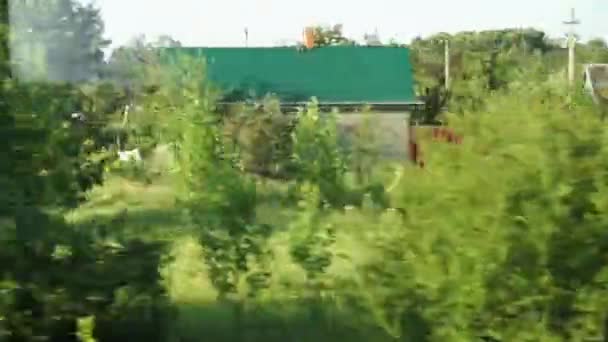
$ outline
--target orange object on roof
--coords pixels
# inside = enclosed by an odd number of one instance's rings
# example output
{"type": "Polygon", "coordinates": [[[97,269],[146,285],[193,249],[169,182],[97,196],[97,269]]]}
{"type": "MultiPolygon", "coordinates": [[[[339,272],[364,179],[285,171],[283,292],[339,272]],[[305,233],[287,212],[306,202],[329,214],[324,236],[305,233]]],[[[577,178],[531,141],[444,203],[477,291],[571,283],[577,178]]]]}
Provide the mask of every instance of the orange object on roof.
{"type": "Polygon", "coordinates": [[[315,43],[314,44],[315,33],[314,28],[310,27],[306,27],[304,31],[304,45],[305,45],[307,49],[311,49],[314,47],[315,43]]]}

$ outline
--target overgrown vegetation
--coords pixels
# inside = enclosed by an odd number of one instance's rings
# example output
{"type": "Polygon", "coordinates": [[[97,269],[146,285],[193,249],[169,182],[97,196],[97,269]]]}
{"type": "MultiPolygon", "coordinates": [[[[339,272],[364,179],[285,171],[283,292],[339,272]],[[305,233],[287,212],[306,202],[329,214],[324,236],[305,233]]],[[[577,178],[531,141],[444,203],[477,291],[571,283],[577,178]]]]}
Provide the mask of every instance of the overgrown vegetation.
{"type": "MultiPolygon", "coordinates": [[[[417,119],[422,122],[433,123],[438,119],[442,108],[448,105],[452,112],[483,111],[488,93],[511,87],[523,80],[542,83],[555,76],[561,77],[566,75],[567,50],[561,47],[560,42],[547,37],[544,32],[533,29],[507,29],[494,31],[474,32],[463,32],[455,34],[440,33],[426,38],[416,38],[410,46],[412,50],[412,61],[416,75],[418,94],[424,97],[427,104],[426,108],[417,119]],[[444,49],[446,39],[450,47],[450,91],[445,90],[444,66],[445,62],[444,49]]],[[[608,50],[602,39],[594,39],[585,44],[579,42],[576,47],[577,75],[582,73],[581,65],[588,63],[608,63],[608,50]]]]}
{"type": "MultiPolygon", "coordinates": [[[[191,59],[172,67],[160,66],[147,46],[134,55],[123,49],[105,80],[90,79],[83,85],[23,81],[12,77],[8,66],[6,1],[2,1],[0,124],[0,243],[0,341],[336,341],[598,341],[607,340],[607,245],[608,137],[596,109],[583,93],[568,94],[560,72],[550,61],[555,50],[539,32],[463,34],[452,37],[455,54],[454,82],[443,120],[466,139],[459,145],[424,142],[426,168],[383,162],[375,152],[373,118],[359,129],[357,141],[347,150],[340,141],[334,114],[321,114],[314,99],[292,119],[286,119],[270,97],[259,107],[244,107],[245,118],[216,107],[217,94],[205,80],[205,64],[191,59]],[[116,150],[138,147],[145,151],[143,164],[116,162],[116,150]],[[147,62],[129,70],[127,61],[141,57],[147,62]],[[126,126],[122,107],[132,105],[126,126]]],[[[432,60],[442,52],[422,49],[437,37],[413,42],[419,84],[441,85],[432,60]]],[[[606,45],[595,41],[580,49],[598,63],[606,56],[606,45]]],[[[94,70],[100,61],[94,57],[79,70],[94,70]]]]}

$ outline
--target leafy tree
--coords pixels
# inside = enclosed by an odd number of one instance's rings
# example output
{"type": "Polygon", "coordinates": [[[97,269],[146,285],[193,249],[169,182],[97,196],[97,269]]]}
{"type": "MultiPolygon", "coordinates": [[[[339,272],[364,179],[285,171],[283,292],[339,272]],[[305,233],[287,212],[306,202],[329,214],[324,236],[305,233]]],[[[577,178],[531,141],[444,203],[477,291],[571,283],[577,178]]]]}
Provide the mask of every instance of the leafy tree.
{"type": "Polygon", "coordinates": [[[292,116],[282,113],[278,99],[272,96],[266,96],[259,105],[238,105],[237,108],[228,109],[223,119],[224,123],[224,134],[229,137],[232,145],[238,147],[245,171],[254,173],[266,177],[280,179],[287,179],[293,176],[293,166],[290,159],[293,144],[291,136],[296,121],[292,116]]]}
{"type": "Polygon", "coordinates": [[[19,77],[24,80],[42,80],[72,82],[79,82],[99,78],[104,63],[102,50],[110,44],[103,36],[104,26],[98,9],[91,4],[83,5],[72,0],[58,0],[56,1],[11,1],[11,10],[13,14],[12,28],[14,38],[11,45],[19,77]]]}
{"type": "Polygon", "coordinates": [[[106,79],[116,82],[120,85],[126,86],[134,93],[138,93],[145,84],[152,83],[159,83],[147,78],[150,76],[151,68],[158,64],[156,49],[164,47],[179,47],[182,43],[167,35],[162,35],[153,41],[149,41],[145,36],[141,35],[133,38],[128,44],[114,49],[108,61],[105,71],[105,75],[106,79]]]}
{"type": "Polygon", "coordinates": [[[342,25],[336,25],[332,27],[321,26],[317,26],[313,28],[314,32],[314,40],[315,46],[343,45],[353,45],[355,42],[343,36],[342,28],[343,29],[342,25]]]}
{"type": "Polygon", "coordinates": [[[160,35],[155,41],[151,43],[152,46],[157,47],[180,47],[182,46],[181,42],[168,35],[160,35]]]}
{"type": "Polygon", "coordinates": [[[207,84],[200,84],[205,76],[204,65],[185,58],[166,74],[172,84],[164,94],[170,94],[171,104],[166,108],[173,115],[174,143],[180,174],[180,203],[187,212],[190,221],[198,230],[210,279],[217,291],[220,302],[234,304],[235,328],[235,340],[242,340],[244,302],[240,296],[244,283],[248,284],[248,295],[253,296],[264,287],[271,272],[264,266],[269,252],[266,246],[266,241],[272,231],[270,226],[256,222],[257,191],[255,179],[243,174],[238,151],[231,150],[222,137],[222,118],[215,112],[214,103],[216,95],[207,84]]]}
{"type": "MultiPolygon", "coordinates": [[[[103,105],[71,84],[35,82],[12,79],[9,64],[7,1],[0,4],[2,19],[0,43],[2,54],[0,62],[3,71],[0,89],[0,132],[5,138],[0,145],[0,270],[3,276],[0,286],[0,334],[2,340],[15,341],[50,340],[75,340],[77,331],[86,340],[115,341],[134,338],[145,340],[165,339],[168,305],[163,300],[163,290],[159,285],[158,269],[162,245],[125,240],[110,244],[105,228],[91,223],[85,227],[74,227],[66,223],[60,215],[81,201],[83,193],[102,180],[101,158],[97,157],[100,127],[89,121],[112,105],[103,105]],[[95,317],[95,327],[77,324],[83,317],[95,317]],[[74,118],[71,114],[80,111],[90,111],[83,118],[74,118]],[[144,318],[143,312],[151,313],[149,321],[144,318]]],[[[48,14],[52,17],[59,9],[51,6],[48,14]]],[[[41,2],[32,6],[44,6],[41,2]]]]}
{"type": "Polygon", "coordinates": [[[148,68],[148,64],[153,63],[153,54],[149,46],[145,41],[145,37],[141,36],[132,40],[129,45],[115,48],[110,56],[105,69],[105,78],[134,90],[143,86],[145,74],[145,69],[148,68]]]}
{"type": "Polygon", "coordinates": [[[291,229],[290,254],[292,258],[306,273],[306,286],[305,299],[310,308],[311,320],[317,324],[324,324],[321,302],[324,290],[328,289],[326,273],[333,260],[332,246],[335,242],[335,232],[330,223],[322,223],[321,218],[324,210],[319,208],[320,196],[319,189],[314,184],[304,184],[302,188],[303,198],[299,206],[300,212],[297,219],[291,223],[291,229]]]}
{"type": "MultiPolygon", "coordinates": [[[[482,108],[491,92],[510,87],[513,83],[535,81],[542,82],[559,73],[565,73],[567,62],[567,51],[549,39],[544,32],[532,29],[507,29],[500,30],[473,32],[462,32],[451,35],[444,33],[414,40],[410,45],[419,95],[427,95],[427,87],[429,96],[423,96],[427,101],[427,113],[423,113],[427,122],[437,117],[439,104],[449,103],[451,111],[460,112],[470,109],[476,111],[482,108]],[[443,70],[444,66],[443,47],[441,42],[446,39],[450,41],[450,71],[451,87],[449,95],[440,89],[444,79],[443,70]]],[[[592,40],[588,44],[577,44],[577,63],[601,63],[606,60],[606,51],[601,42],[592,40]]]]}
{"type": "Polygon", "coordinates": [[[300,185],[311,183],[318,187],[320,194],[320,205],[329,205],[339,207],[344,207],[345,203],[346,186],[345,182],[346,162],[344,151],[340,146],[336,123],[336,113],[319,113],[318,102],[314,98],[310,105],[298,113],[297,126],[292,134],[293,144],[293,158],[296,170],[296,182],[300,185]]]}
{"type": "Polygon", "coordinates": [[[587,45],[592,48],[607,49],[608,49],[608,45],[604,39],[602,38],[594,38],[596,39],[592,39],[587,42],[587,45]]]}
{"type": "Polygon", "coordinates": [[[547,41],[544,33],[536,30],[512,30],[472,32],[463,32],[451,35],[445,33],[434,35],[425,39],[415,39],[411,46],[416,79],[419,85],[419,92],[427,101],[426,121],[433,121],[448,102],[453,110],[460,111],[464,108],[479,109],[483,104],[488,93],[504,88],[519,78],[536,63],[535,51],[542,54],[552,50],[552,48],[547,41]],[[446,39],[450,44],[450,73],[451,87],[449,95],[442,87],[444,83],[444,56],[443,43],[446,39]]]}

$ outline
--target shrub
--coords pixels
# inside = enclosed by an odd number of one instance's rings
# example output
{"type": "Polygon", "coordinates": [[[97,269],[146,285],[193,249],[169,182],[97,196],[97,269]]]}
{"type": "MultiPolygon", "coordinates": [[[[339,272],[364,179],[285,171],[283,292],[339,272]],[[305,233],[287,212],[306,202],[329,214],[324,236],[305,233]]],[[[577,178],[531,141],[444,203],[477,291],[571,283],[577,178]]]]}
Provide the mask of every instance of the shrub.
{"type": "Polygon", "coordinates": [[[289,179],[293,174],[291,156],[293,146],[291,136],[296,120],[292,115],[282,113],[278,101],[272,97],[266,97],[260,108],[253,108],[246,106],[241,106],[225,117],[224,126],[227,142],[236,145],[239,149],[245,171],[272,178],[289,179]]]}
{"type": "Polygon", "coordinates": [[[2,285],[3,295],[0,304],[0,314],[3,318],[3,328],[13,341],[47,338],[54,340],[64,340],[78,331],[78,319],[88,316],[95,317],[94,337],[100,341],[130,341],[134,337],[160,341],[167,338],[167,324],[171,318],[171,309],[164,295],[164,290],[160,285],[159,267],[163,250],[163,244],[129,240],[116,243],[97,239],[95,232],[104,227],[90,226],[78,228],[68,225],[60,218],[46,214],[34,208],[21,208],[17,213],[15,225],[3,227],[0,243],[4,246],[0,251],[0,263],[6,280],[2,285]]]}
{"type": "Polygon", "coordinates": [[[352,282],[355,303],[369,311],[369,319],[395,337],[421,341],[468,341],[482,338],[497,341],[532,340],[564,340],[596,338],[603,336],[605,305],[596,299],[603,296],[604,268],[600,261],[605,245],[601,229],[603,218],[600,201],[606,180],[603,170],[606,162],[605,135],[600,119],[585,105],[564,106],[562,94],[543,87],[526,87],[519,92],[493,95],[485,112],[450,118],[450,124],[465,132],[467,139],[461,146],[442,144],[425,147],[430,165],[424,170],[406,170],[395,204],[404,211],[403,219],[393,215],[379,221],[366,218],[360,240],[373,251],[352,282]]]}
{"type": "Polygon", "coordinates": [[[327,204],[337,207],[342,207],[347,203],[346,198],[347,190],[345,180],[345,176],[347,168],[345,153],[340,144],[336,123],[336,114],[332,112],[322,116],[320,115],[317,101],[314,99],[305,110],[301,110],[298,114],[296,127],[292,135],[293,143],[293,157],[297,184],[311,183],[319,188],[321,205],[327,204]]]}

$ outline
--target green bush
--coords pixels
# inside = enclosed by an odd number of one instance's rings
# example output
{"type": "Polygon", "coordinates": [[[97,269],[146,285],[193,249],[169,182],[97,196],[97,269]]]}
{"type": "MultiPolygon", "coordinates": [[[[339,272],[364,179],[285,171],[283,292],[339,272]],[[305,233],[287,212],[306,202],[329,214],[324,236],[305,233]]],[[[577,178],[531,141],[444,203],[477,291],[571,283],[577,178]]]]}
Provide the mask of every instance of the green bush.
{"type": "Polygon", "coordinates": [[[582,340],[603,338],[605,310],[604,269],[603,202],[606,179],[604,172],[607,154],[603,124],[593,109],[583,103],[569,108],[563,105],[564,95],[542,86],[528,86],[516,92],[492,95],[486,111],[451,118],[450,124],[465,134],[465,144],[453,146],[440,144],[424,146],[429,166],[423,170],[408,170],[402,181],[394,205],[402,209],[403,215],[391,210],[378,220],[364,214],[358,223],[365,232],[358,236],[372,252],[370,257],[360,268],[344,295],[366,311],[370,320],[393,336],[414,341],[470,341],[484,338],[496,341],[582,340]]]}
{"type": "MultiPolygon", "coordinates": [[[[2,226],[0,257],[4,280],[1,287],[3,294],[0,304],[0,314],[3,318],[1,327],[9,341],[28,341],[47,338],[54,341],[64,340],[78,329],[77,321],[82,317],[93,316],[96,320],[93,335],[100,341],[131,341],[134,337],[158,342],[166,340],[168,332],[167,324],[171,321],[171,308],[164,295],[164,290],[161,286],[159,269],[164,245],[136,240],[113,241],[107,234],[110,227],[104,226],[110,222],[78,228],[68,225],[60,218],[46,214],[34,208],[22,208],[17,212],[15,224],[2,226]]],[[[120,229],[117,221],[111,229],[120,229]]]]}
{"type": "Polygon", "coordinates": [[[27,84],[16,82],[6,82],[3,89],[9,111],[3,114],[0,125],[5,141],[2,150],[6,159],[0,171],[0,182],[7,181],[6,189],[0,198],[0,210],[8,210],[16,205],[14,201],[21,201],[27,204],[60,205],[76,206],[82,199],[82,193],[103,181],[103,167],[106,157],[97,153],[100,146],[95,142],[100,128],[70,118],[71,114],[79,111],[85,99],[83,94],[73,86],[41,83],[27,84]]]}
{"type": "Polygon", "coordinates": [[[291,137],[297,118],[291,113],[282,113],[278,99],[268,95],[259,105],[247,105],[243,104],[220,109],[223,113],[223,133],[226,140],[226,144],[235,146],[239,151],[240,156],[245,171],[271,178],[280,179],[288,179],[293,177],[293,164],[291,158],[293,143],[291,137]]]}

